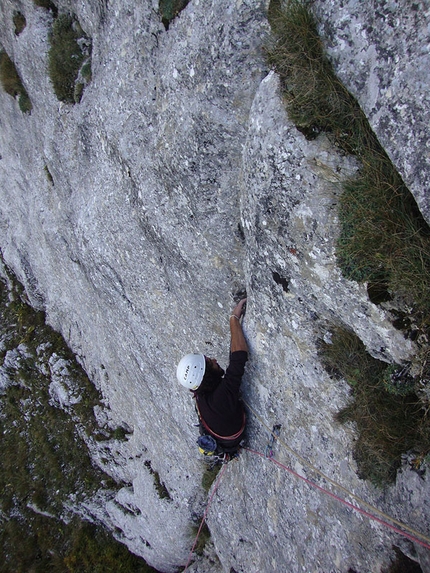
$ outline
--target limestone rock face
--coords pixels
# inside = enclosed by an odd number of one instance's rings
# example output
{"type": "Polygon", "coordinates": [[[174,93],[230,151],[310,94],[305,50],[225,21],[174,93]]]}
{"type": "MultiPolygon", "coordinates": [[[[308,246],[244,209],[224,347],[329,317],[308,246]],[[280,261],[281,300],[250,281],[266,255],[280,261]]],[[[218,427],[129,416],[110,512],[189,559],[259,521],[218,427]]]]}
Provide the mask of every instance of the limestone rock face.
{"type": "Polygon", "coordinates": [[[315,13],[320,22],[320,30],[330,57],[340,78],[356,98],[366,114],[373,129],[415,198],[425,218],[430,222],[430,205],[428,195],[428,184],[430,172],[429,136],[430,112],[430,80],[427,72],[430,58],[430,6],[428,1],[410,2],[406,0],[388,0],[376,3],[370,0],[358,2],[352,1],[315,2],[315,13]]]}
{"type": "MultiPolygon", "coordinates": [[[[429,529],[429,482],[405,467],[395,484],[382,494],[357,476],[352,454],[355,428],[336,425],[332,416],[350,399],[347,384],[331,380],[318,359],[317,343],[333,320],[352,328],[375,357],[398,362],[408,359],[415,349],[391,324],[387,315],[369,300],[365,287],[345,280],[336,265],[334,250],[338,229],[336,210],[339,182],[357,169],[354,159],[340,156],[323,136],[310,143],[287,121],[276,75],[266,69],[261,48],[269,32],[265,0],[192,0],[165,31],[154,0],[126,3],[121,0],[76,2],[58,0],[59,11],[73,11],[92,44],[92,79],[78,105],[62,104],[56,99],[47,72],[48,35],[53,15],[28,0],[18,2],[28,24],[19,36],[14,35],[12,18],[17,2],[0,0],[0,41],[16,65],[33,105],[32,115],[23,114],[12,97],[0,90],[0,245],[6,262],[17,274],[34,306],[45,309],[50,324],[60,330],[105,398],[110,424],[132,429],[128,441],[119,443],[104,470],[128,483],[112,502],[101,498],[82,510],[122,532],[121,541],[161,571],[174,572],[186,563],[207,498],[200,482],[205,469],[196,448],[196,418],[192,398],[176,382],[175,366],[184,353],[198,351],[218,357],[224,367],[228,359],[228,319],[235,295],[246,288],[249,299],[244,325],[251,351],[243,388],[249,412],[248,450],[226,468],[208,514],[213,548],[188,570],[197,572],[234,571],[241,572],[378,571],[389,563],[395,544],[429,570],[428,551],[354,511],[255,453],[264,451],[272,424],[282,424],[281,438],[301,459],[277,443],[274,454],[283,465],[329,489],[323,477],[313,474],[303,459],[351,492],[423,533],[429,529]],[[160,497],[155,474],[169,494],[160,497]]],[[[355,93],[426,215],[425,185],[428,97],[411,68],[414,58],[405,43],[417,23],[406,3],[397,16],[409,26],[392,45],[399,86],[410,72],[417,87],[409,92],[384,85],[371,100],[365,73],[359,86],[353,75],[363,49],[364,35],[337,23],[349,4],[315,2],[332,57],[348,87],[355,93]],[[397,150],[392,144],[394,132],[403,136],[397,150]],[[411,118],[421,126],[419,133],[410,130],[411,118]]],[[[366,1],[348,15],[366,31],[374,15],[366,1]]],[[[368,51],[378,58],[377,38],[367,33],[368,51]]]]}

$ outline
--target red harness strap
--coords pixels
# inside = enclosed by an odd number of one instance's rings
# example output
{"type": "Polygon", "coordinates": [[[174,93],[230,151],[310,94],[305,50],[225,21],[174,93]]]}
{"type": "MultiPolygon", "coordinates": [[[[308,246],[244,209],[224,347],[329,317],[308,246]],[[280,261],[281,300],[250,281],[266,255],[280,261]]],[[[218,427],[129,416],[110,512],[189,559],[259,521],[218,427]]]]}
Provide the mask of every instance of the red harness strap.
{"type": "Polygon", "coordinates": [[[202,424],[205,429],[214,437],[218,439],[225,440],[234,440],[239,438],[244,431],[246,423],[246,418],[245,411],[243,411],[243,419],[241,428],[236,434],[229,436],[221,436],[216,433],[212,430],[210,428],[205,421],[202,416],[199,409],[197,396],[195,394],[196,402],[196,406],[199,417],[202,424]]]}

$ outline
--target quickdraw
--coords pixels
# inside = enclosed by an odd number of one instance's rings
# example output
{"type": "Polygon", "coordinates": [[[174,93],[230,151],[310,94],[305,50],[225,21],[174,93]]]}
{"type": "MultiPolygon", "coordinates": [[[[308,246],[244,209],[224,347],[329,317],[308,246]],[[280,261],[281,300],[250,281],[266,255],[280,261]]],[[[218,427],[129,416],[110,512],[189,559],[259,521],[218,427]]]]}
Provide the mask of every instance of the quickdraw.
{"type": "Polygon", "coordinates": [[[279,424],[277,424],[273,426],[269,439],[268,443],[266,446],[265,453],[265,457],[270,459],[273,458],[274,454],[273,447],[276,441],[279,437],[281,428],[282,426],[279,424]]]}

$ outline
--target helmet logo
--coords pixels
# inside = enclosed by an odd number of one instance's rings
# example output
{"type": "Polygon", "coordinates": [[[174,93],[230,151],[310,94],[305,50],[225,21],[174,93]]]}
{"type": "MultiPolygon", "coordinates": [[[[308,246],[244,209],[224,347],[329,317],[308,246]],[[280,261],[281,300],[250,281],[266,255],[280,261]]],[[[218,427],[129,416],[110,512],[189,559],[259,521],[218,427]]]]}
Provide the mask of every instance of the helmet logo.
{"type": "Polygon", "coordinates": [[[201,382],[205,369],[205,359],[203,354],[188,354],[182,358],[177,367],[177,378],[179,382],[187,388],[192,389],[196,389],[201,382]]]}

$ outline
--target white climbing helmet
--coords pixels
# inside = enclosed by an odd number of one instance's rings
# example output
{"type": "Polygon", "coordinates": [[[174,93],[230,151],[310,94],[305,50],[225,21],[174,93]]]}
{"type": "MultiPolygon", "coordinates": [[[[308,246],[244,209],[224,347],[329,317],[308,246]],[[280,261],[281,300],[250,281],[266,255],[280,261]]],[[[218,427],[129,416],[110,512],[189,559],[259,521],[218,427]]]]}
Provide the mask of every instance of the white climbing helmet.
{"type": "Polygon", "coordinates": [[[206,364],[205,356],[202,354],[192,353],[194,354],[188,354],[182,358],[177,367],[177,377],[180,384],[191,390],[196,390],[201,384],[205,372],[206,364]]]}

